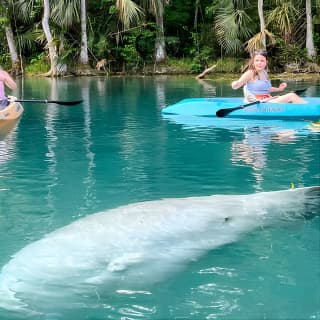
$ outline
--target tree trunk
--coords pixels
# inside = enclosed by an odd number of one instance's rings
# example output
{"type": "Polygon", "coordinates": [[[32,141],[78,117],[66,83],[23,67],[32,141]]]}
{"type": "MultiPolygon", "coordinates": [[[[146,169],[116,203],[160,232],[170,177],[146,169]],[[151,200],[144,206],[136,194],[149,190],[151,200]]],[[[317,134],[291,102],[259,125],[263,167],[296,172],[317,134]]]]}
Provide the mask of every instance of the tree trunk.
{"type": "Polygon", "coordinates": [[[87,38],[86,19],[86,0],[81,0],[81,46],[80,59],[80,64],[86,66],[88,65],[88,53],[87,38]]]}
{"type": "Polygon", "coordinates": [[[6,26],[5,29],[6,37],[9,48],[11,58],[12,68],[11,73],[14,75],[19,75],[21,72],[20,66],[20,62],[17,51],[14,39],[13,32],[10,26],[6,26]]]}
{"type": "Polygon", "coordinates": [[[258,0],[258,12],[260,24],[261,40],[262,45],[264,50],[266,49],[266,42],[265,27],[265,23],[263,9],[263,0],[258,0]]]}
{"type": "Polygon", "coordinates": [[[54,43],[53,44],[53,40],[49,25],[50,9],[50,5],[49,0],[43,0],[44,11],[42,21],[42,26],[46,37],[48,50],[49,50],[50,66],[50,70],[44,75],[47,76],[57,76],[57,65],[58,59],[57,50],[54,43]]]}
{"type": "Polygon", "coordinates": [[[195,3],[195,7],[194,22],[194,29],[197,30],[198,26],[198,17],[200,4],[200,0],[196,0],[195,3]]]}
{"type": "Polygon", "coordinates": [[[162,1],[160,5],[159,3],[159,7],[158,12],[155,13],[156,19],[156,23],[158,28],[156,37],[155,50],[155,62],[158,63],[164,62],[166,59],[165,39],[164,34],[163,13],[164,15],[164,5],[162,1]]]}
{"type": "Polygon", "coordinates": [[[306,47],[308,56],[310,59],[314,59],[316,55],[313,39],[313,31],[311,5],[311,0],[306,0],[306,18],[307,22],[306,35],[306,47]]]}

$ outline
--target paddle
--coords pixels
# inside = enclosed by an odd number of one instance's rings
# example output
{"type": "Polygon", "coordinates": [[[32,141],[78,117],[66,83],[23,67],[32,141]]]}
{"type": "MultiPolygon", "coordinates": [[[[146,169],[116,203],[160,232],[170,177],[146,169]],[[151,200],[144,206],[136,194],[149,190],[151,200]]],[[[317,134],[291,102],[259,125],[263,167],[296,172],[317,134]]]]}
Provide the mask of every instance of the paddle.
{"type": "MultiPolygon", "coordinates": [[[[258,101],[256,101],[246,104],[231,108],[221,109],[220,109],[216,112],[216,116],[219,117],[224,117],[228,115],[230,113],[236,110],[242,109],[247,107],[253,105],[261,103],[261,102],[257,100],[258,101]]],[[[301,94],[307,90],[307,88],[303,88],[305,89],[301,89],[293,91],[295,93],[299,95],[300,94],[301,94]]]]}
{"type": "Polygon", "coordinates": [[[253,102],[241,105],[236,107],[223,109],[219,109],[216,113],[216,116],[219,117],[224,117],[230,113],[236,110],[242,109],[247,107],[253,105],[261,103],[259,100],[253,102]]]}
{"type": "Polygon", "coordinates": [[[53,103],[61,105],[75,105],[79,104],[84,101],[83,100],[65,101],[48,100],[44,100],[28,99],[18,99],[13,101],[20,102],[24,102],[41,103],[53,103]]]}
{"type": "Polygon", "coordinates": [[[302,94],[303,93],[308,89],[306,88],[302,89],[294,90],[293,92],[297,94],[298,95],[302,94]]]}

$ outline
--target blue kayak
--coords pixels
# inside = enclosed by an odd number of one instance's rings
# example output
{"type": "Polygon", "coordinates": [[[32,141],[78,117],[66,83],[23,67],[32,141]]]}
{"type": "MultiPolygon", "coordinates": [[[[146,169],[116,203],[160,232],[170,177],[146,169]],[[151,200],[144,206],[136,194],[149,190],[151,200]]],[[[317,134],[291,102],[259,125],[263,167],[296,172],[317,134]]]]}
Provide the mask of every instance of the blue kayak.
{"type": "Polygon", "coordinates": [[[272,102],[252,104],[247,106],[243,101],[243,98],[190,98],[182,100],[172,105],[164,107],[161,112],[164,114],[169,114],[195,116],[210,117],[216,117],[216,112],[222,109],[236,108],[241,106],[245,106],[227,114],[225,117],[230,118],[255,119],[282,119],[287,120],[291,119],[296,120],[320,120],[320,97],[308,97],[304,99],[308,102],[307,104],[281,103],[270,103],[272,102]]]}

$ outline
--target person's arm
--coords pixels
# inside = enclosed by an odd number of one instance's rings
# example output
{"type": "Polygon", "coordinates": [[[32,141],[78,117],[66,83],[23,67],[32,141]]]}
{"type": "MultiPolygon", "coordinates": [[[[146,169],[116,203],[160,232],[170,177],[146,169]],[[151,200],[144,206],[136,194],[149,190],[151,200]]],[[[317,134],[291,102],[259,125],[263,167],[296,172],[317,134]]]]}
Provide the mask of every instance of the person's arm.
{"type": "Polygon", "coordinates": [[[238,89],[244,86],[247,82],[251,80],[253,76],[252,74],[252,70],[248,70],[238,79],[240,80],[234,81],[231,83],[231,87],[234,89],[238,89]]]}
{"type": "Polygon", "coordinates": [[[269,91],[270,93],[273,92],[280,92],[284,90],[287,86],[287,84],[285,83],[280,83],[279,87],[271,87],[269,91]]]}
{"type": "Polygon", "coordinates": [[[16,82],[13,79],[6,71],[1,70],[0,75],[0,81],[3,81],[8,88],[12,89],[12,90],[17,88],[16,82]]]}

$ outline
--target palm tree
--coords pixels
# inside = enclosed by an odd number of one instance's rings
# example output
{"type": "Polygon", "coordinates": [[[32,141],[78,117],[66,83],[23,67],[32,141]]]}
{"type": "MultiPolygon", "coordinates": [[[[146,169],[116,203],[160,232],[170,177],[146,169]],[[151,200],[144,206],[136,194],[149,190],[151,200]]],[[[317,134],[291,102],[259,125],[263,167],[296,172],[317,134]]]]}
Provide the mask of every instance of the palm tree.
{"type": "Polygon", "coordinates": [[[79,60],[81,65],[86,66],[88,65],[88,47],[87,38],[86,19],[86,0],[81,0],[81,43],[80,58],[79,60]]]}
{"type": "Polygon", "coordinates": [[[169,4],[169,0],[147,0],[149,7],[150,10],[153,14],[155,16],[157,28],[155,46],[155,62],[157,63],[161,63],[165,61],[167,57],[166,52],[165,40],[164,29],[164,5],[169,4]]]}
{"type": "Polygon", "coordinates": [[[220,8],[216,11],[215,23],[214,27],[216,34],[218,42],[222,48],[228,53],[235,53],[243,51],[243,43],[252,36],[252,32],[249,26],[251,19],[244,9],[249,6],[248,1],[239,1],[225,0],[220,2],[220,8]]]}
{"type": "MultiPolygon", "coordinates": [[[[166,60],[166,55],[163,18],[164,14],[164,5],[170,2],[167,0],[141,0],[141,3],[150,10],[155,17],[156,21],[157,29],[155,45],[155,59],[156,63],[160,63],[166,60]]],[[[119,11],[119,17],[123,24],[125,28],[129,26],[132,23],[139,20],[143,14],[142,8],[136,3],[130,0],[117,0],[116,5],[119,11]]]]}
{"type": "Polygon", "coordinates": [[[8,1],[2,1],[0,7],[0,13],[2,17],[1,17],[5,23],[5,27],[4,28],[11,59],[11,64],[12,66],[11,73],[16,75],[20,74],[20,61],[16,45],[13,31],[11,26],[12,14],[11,15],[12,9],[12,2],[8,3],[8,1]]]}
{"type": "Polygon", "coordinates": [[[49,76],[56,76],[57,74],[58,55],[56,46],[53,40],[49,24],[50,12],[50,5],[49,0],[43,0],[43,8],[44,10],[42,20],[42,26],[46,37],[47,43],[47,47],[49,52],[50,66],[50,70],[44,75],[49,76]]]}
{"type": "Polygon", "coordinates": [[[260,26],[260,32],[255,35],[250,39],[248,41],[246,46],[247,52],[248,50],[251,54],[254,50],[258,49],[262,49],[266,50],[267,46],[267,38],[269,43],[274,43],[274,38],[273,34],[266,29],[266,26],[264,16],[263,4],[263,0],[258,0],[258,11],[260,26]]]}
{"type": "Polygon", "coordinates": [[[306,47],[308,56],[310,59],[314,59],[316,55],[316,53],[313,40],[312,19],[311,2],[311,1],[312,0],[306,0],[306,5],[305,3],[306,9],[306,19],[307,23],[306,28],[306,47]]]}
{"type": "Polygon", "coordinates": [[[19,9],[17,13],[23,21],[29,21],[33,15],[35,11],[33,10],[39,10],[42,6],[43,14],[41,20],[42,27],[45,37],[46,47],[48,50],[50,62],[50,70],[43,75],[47,76],[54,76],[58,75],[57,71],[58,57],[58,53],[54,39],[52,35],[51,28],[50,30],[49,20],[51,16],[51,11],[50,4],[49,0],[30,0],[32,1],[24,0],[17,0],[16,4],[19,9]]]}
{"type": "Polygon", "coordinates": [[[263,9],[263,0],[258,0],[258,13],[259,17],[260,25],[261,41],[263,49],[266,49],[266,45],[265,28],[266,30],[265,23],[263,9]]]}
{"type": "Polygon", "coordinates": [[[20,65],[20,61],[17,50],[12,29],[10,25],[9,25],[5,27],[5,32],[8,45],[10,53],[11,61],[12,66],[11,73],[15,75],[19,75],[21,72],[20,65]]]}
{"type": "Polygon", "coordinates": [[[79,61],[82,69],[87,69],[89,60],[88,55],[88,46],[87,25],[87,21],[86,0],[56,0],[53,4],[53,8],[52,17],[53,21],[59,25],[66,28],[67,30],[73,25],[80,22],[81,30],[81,39],[79,61]]]}
{"type": "Polygon", "coordinates": [[[197,29],[198,25],[198,17],[200,5],[200,0],[196,0],[194,6],[195,6],[194,21],[194,29],[197,29]]]}
{"type": "Polygon", "coordinates": [[[267,23],[275,26],[279,29],[281,37],[283,38],[286,44],[288,44],[294,40],[294,36],[293,32],[294,28],[294,22],[298,18],[300,14],[299,10],[295,6],[294,1],[290,1],[276,0],[275,3],[275,8],[270,12],[268,16],[267,23]]]}

